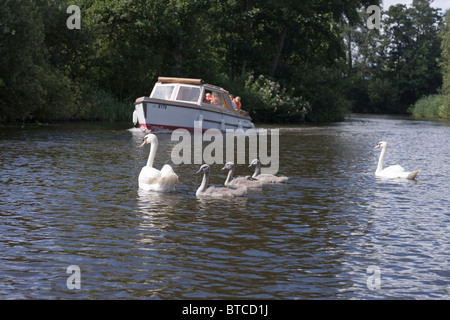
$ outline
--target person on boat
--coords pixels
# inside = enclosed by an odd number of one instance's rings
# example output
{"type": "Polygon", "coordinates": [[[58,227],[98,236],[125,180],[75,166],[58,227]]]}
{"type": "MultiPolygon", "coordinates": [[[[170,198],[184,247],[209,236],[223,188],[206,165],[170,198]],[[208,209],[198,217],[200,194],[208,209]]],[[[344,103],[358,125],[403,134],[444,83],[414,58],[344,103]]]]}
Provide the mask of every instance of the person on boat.
{"type": "Polygon", "coordinates": [[[216,92],[213,92],[212,95],[211,103],[217,105],[219,105],[219,98],[216,92]]]}
{"type": "Polygon", "coordinates": [[[241,108],[241,100],[240,96],[237,96],[237,97],[233,99],[233,101],[234,105],[233,105],[238,112],[241,108]]]}
{"type": "Polygon", "coordinates": [[[236,104],[234,100],[234,97],[231,93],[230,96],[230,101],[232,102],[232,106],[235,111],[237,107],[236,108],[236,104]]]}
{"type": "Polygon", "coordinates": [[[204,101],[206,103],[212,103],[212,98],[211,93],[206,93],[204,101]]]}

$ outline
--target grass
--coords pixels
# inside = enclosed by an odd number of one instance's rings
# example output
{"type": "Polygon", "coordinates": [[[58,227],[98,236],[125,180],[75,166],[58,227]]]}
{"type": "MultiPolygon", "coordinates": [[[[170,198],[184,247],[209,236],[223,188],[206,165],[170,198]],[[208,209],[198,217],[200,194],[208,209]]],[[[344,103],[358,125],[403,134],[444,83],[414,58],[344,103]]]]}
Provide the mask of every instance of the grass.
{"type": "Polygon", "coordinates": [[[409,110],[412,115],[417,117],[434,118],[443,118],[450,119],[450,94],[447,95],[439,94],[432,95],[426,96],[418,100],[410,110],[409,110]]]}
{"type": "Polygon", "coordinates": [[[119,122],[130,121],[134,108],[134,104],[130,103],[120,102],[118,101],[109,94],[103,91],[98,91],[96,95],[95,100],[91,108],[88,113],[88,119],[101,120],[99,121],[119,122]]]}

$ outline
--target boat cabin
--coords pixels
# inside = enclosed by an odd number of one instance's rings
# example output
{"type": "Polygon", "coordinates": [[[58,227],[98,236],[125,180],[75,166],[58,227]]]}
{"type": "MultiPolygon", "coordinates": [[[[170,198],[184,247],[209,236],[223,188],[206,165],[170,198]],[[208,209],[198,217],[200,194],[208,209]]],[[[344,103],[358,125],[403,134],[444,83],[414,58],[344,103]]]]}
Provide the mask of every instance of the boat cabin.
{"type": "Polygon", "coordinates": [[[154,87],[150,96],[150,98],[165,100],[182,102],[200,106],[214,106],[230,110],[234,110],[230,97],[229,92],[217,86],[206,84],[200,79],[174,78],[159,77],[157,82],[154,87]]]}

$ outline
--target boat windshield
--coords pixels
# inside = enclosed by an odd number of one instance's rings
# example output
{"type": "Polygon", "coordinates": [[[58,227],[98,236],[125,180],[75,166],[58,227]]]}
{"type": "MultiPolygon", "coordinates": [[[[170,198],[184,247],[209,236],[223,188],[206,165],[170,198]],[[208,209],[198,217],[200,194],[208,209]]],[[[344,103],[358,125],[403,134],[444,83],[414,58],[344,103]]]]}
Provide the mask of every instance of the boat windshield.
{"type": "Polygon", "coordinates": [[[203,99],[203,103],[206,103],[222,107],[225,107],[222,93],[214,91],[208,90],[209,89],[205,90],[205,95],[203,99]]]}
{"type": "Polygon", "coordinates": [[[181,86],[180,86],[176,99],[177,100],[191,102],[197,102],[199,98],[200,93],[200,89],[199,87],[181,86]]]}
{"type": "Polygon", "coordinates": [[[158,99],[169,100],[170,99],[175,87],[174,85],[157,85],[154,90],[151,97],[154,98],[158,99]]]}

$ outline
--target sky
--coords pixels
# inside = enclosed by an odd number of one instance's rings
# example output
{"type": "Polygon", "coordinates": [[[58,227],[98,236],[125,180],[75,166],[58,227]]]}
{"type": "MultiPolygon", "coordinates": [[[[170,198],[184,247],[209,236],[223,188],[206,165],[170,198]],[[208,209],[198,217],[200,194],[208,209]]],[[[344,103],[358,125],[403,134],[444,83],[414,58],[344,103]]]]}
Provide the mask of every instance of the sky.
{"type": "MultiPolygon", "coordinates": [[[[388,9],[390,5],[403,4],[410,6],[412,2],[412,0],[382,0],[383,4],[383,9],[386,10],[388,9]]],[[[441,8],[444,13],[447,9],[450,9],[450,1],[448,0],[434,0],[431,4],[432,7],[437,8],[441,8]]]]}

